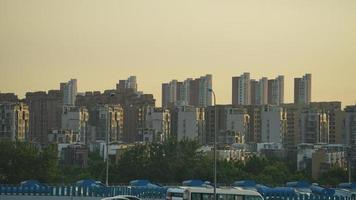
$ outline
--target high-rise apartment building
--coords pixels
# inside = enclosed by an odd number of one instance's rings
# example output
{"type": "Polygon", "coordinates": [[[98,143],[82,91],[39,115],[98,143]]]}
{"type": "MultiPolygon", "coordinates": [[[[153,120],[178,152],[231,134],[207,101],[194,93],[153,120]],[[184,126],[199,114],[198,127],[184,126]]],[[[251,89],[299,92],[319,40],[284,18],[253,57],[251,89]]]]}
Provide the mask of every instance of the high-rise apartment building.
{"type": "Polygon", "coordinates": [[[248,72],[245,73],[238,77],[232,77],[232,103],[234,106],[241,105],[250,105],[251,103],[251,92],[250,77],[250,73],[246,73],[248,72]]]}
{"type": "Polygon", "coordinates": [[[199,79],[199,90],[197,91],[199,95],[199,101],[198,105],[193,105],[199,107],[204,107],[211,106],[212,104],[212,93],[208,90],[211,89],[212,89],[212,75],[207,75],[205,76],[201,76],[199,79]]]}
{"type": "Polygon", "coordinates": [[[267,105],[262,107],[261,114],[261,142],[264,143],[278,143],[282,144],[285,134],[286,136],[287,127],[287,123],[286,114],[283,109],[283,108],[277,106],[273,106],[267,105]]]}
{"type": "Polygon", "coordinates": [[[214,140],[214,135],[216,131],[217,136],[217,140],[219,144],[230,144],[238,142],[244,143],[246,134],[247,134],[249,127],[250,118],[245,109],[241,108],[235,108],[231,105],[219,105],[215,106],[211,106],[206,108],[205,115],[205,130],[203,144],[212,144],[214,140]]]}
{"type": "Polygon", "coordinates": [[[78,96],[77,103],[78,106],[85,106],[89,111],[96,107],[99,104],[118,104],[122,106],[124,110],[124,123],[123,142],[133,142],[142,141],[142,130],[144,119],[146,107],[151,106],[155,107],[155,100],[152,94],[140,94],[130,89],[127,89],[123,91],[113,90],[108,90],[103,93],[99,92],[86,92],[84,96],[78,96]]]}
{"type": "Polygon", "coordinates": [[[29,131],[29,113],[28,106],[23,103],[12,103],[8,102],[6,103],[0,103],[0,140],[19,141],[24,141],[27,139],[29,131]]]}
{"type": "Polygon", "coordinates": [[[246,135],[246,142],[249,143],[260,143],[262,139],[261,138],[261,113],[263,106],[259,105],[246,105],[244,106],[240,106],[240,108],[242,108],[246,109],[248,115],[250,120],[249,122],[249,126],[248,131],[246,135]]]}
{"type": "Polygon", "coordinates": [[[259,83],[255,79],[251,79],[250,82],[250,89],[251,101],[251,105],[258,105],[258,103],[256,101],[256,93],[258,93],[259,92],[258,87],[259,83]]]}
{"type": "Polygon", "coordinates": [[[126,90],[126,89],[130,89],[134,91],[135,92],[139,91],[138,90],[137,84],[137,80],[136,76],[131,76],[126,80],[119,80],[119,82],[116,86],[116,90],[122,92],[126,90]]]}
{"type": "Polygon", "coordinates": [[[25,102],[29,106],[30,126],[30,130],[28,138],[30,142],[45,144],[48,142],[48,134],[53,130],[61,130],[61,120],[63,101],[63,92],[59,90],[51,90],[47,92],[49,93],[43,92],[30,92],[26,93],[26,97],[25,102]]]}
{"type": "Polygon", "coordinates": [[[146,111],[147,112],[145,116],[145,128],[143,137],[143,141],[146,142],[161,142],[169,138],[170,136],[170,114],[169,110],[164,109],[160,108],[148,107],[146,111]]]}
{"type": "Polygon", "coordinates": [[[289,149],[293,149],[300,143],[318,143],[339,144],[343,143],[343,129],[344,119],[345,113],[341,109],[341,102],[312,102],[308,105],[302,104],[283,104],[283,108],[285,109],[287,117],[287,130],[286,135],[284,138],[284,146],[289,149]]]}
{"type": "MultiPolygon", "coordinates": [[[[256,85],[255,90],[255,101],[254,99],[255,104],[260,105],[266,105],[268,102],[268,79],[265,77],[264,77],[260,79],[256,85]]],[[[251,97],[252,95],[252,89],[251,91],[251,97]]]]}
{"type": "Polygon", "coordinates": [[[286,113],[287,125],[287,130],[283,140],[283,145],[286,149],[290,150],[294,150],[301,141],[300,138],[301,138],[300,133],[301,135],[301,113],[302,107],[301,105],[291,104],[284,104],[283,107],[286,113]]]}
{"type": "Polygon", "coordinates": [[[89,120],[88,122],[91,130],[89,139],[93,141],[100,140],[106,141],[108,135],[110,142],[114,142],[123,141],[123,108],[119,105],[96,105],[93,109],[89,110],[89,120]]]}
{"type": "Polygon", "coordinates": [[[199,77],[201,78],[193,79],[189,78],[182,82],[176,81],[178,80],[173,80],[168,83],[162,83],[162,108],[166,108],[170,106],[183,106],[188,105],[198,107],[204,107],[212,105],[212,93],[207,89],[212,88],[212,75],[208,75],[199,77]]]}
{"type": "Polygon", "coordinates": [[[71,79],[69,82],[65,83],[61,83],[60,85],[60,89],[63,93],[63,105],[65,105],[74,106],[76,101],[77,91],[77,80],[75,79],[71,79]]]}
{"type": "Polygon", "coordinates": [[[301,119],[301,136],[301,143],[313,143],[311,144],[323,143],[328,144],[329,142],[329,115],[324,111],[319,109],[313,108],[309,108],[302,111],[300,121],[301,119]]]}
{"type": "Polygon", "coordinates": [[[18,102],[19,100],[17,95],[13,93],[1,93],[0,91],[0,102],[18,102]]]}
{"type": "Polygon", "coordinates": [[[342,133],[343,119],[343,115],[344,115],[341,109],[341,102],[333,101],[335,102],[311,102],[309,107],[317,109],[327,114],[328,115],[329,123],[329,143],[332,144],[341,144],[342,142],[342,133]]]}
{"type": "Polygon", "coordinates": [[[278,76],[277,78],[268,80],[268,104],[275,105],[280,105],[284,103],[284,76],[278,76]]]}
{"type": "Polygon", "coordinates": [[[89,135],[88,130],[88,125],[89,115],[88,111],[85,107],[73,106],[63,106],[62,119],[61,117],[62,124],[61,128],[63,129],[61,130],[71,130],[73,133],[78,135],[78,141],[75,142],[81,142],[82,144],[86,144],[88,143],[88,139],[87,135],[89,135]]]}
{"type": "Polygon", "coordinates": [[[170,90],[170,86],[169,83],[163,83],[162,86],[162,107],[165,108],[169,107],[170,90]]]}
{"type": "Polygon", "coordinates": [[[297,104],[309,104],[311,101],[311,93],[312,79],[312,75],[310,74],[306,74],[301,78],[295,78],[294,81],[294,103],[297,104]]]}
{"type": "Polygon", "coordinates": [[[346,108],[344,110],[346,114],[345,118],[344,135],[344,140],[345,144],[349,146],[351,148],[350,150],[351,154],[351,158],[354,163],[356,162],[356,105],[352,105],[354,106],[346,106],[346,108]]]}

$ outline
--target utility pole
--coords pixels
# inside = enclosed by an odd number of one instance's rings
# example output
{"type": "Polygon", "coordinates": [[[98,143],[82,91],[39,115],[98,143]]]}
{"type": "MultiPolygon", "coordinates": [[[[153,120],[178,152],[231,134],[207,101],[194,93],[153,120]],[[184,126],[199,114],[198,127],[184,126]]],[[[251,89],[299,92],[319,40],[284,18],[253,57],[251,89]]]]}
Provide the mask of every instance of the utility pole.
{"type": "Polygon", "coordinates": [[[109,123],[110,125],[109,120],[110,113],[109,105],[107,105],[107,109],[106,113],[107,111],[106,120],[106,128],[107,126],[106,131],[106,186],[110,186],[108,184],[108,180],[109,164],[109,123]]]}
{"type": "Polygon", "coordinates": [[[352,158],[351,153],[351,148],[349,145],[347,153],[348,169],[348,182],[351,183],[352,181],[352,176],[351,172],[352,174],[351,170],[352,172],[352,167],[351,163],[352,159],[350,158],[352,158]]]}
{"type": "Polygon", "coordinates": [[[213,150],[214,168],[214,200],[217,200],[216,190],[217,184],[217,160],[216,156],[217,140],[217,113],[216,102],[216,98],[215,93],[212,88],[209,88],[208,91],[211,92],[212,92],[214,99],[214,124],[215,122],[214,129],[214,141],[213,150]]]}

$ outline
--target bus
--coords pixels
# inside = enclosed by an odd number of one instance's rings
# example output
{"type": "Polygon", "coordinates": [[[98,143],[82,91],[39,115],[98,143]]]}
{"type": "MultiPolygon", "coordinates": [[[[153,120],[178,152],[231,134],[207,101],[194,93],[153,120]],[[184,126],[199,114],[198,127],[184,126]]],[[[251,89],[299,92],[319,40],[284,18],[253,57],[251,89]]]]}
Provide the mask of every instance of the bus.
{"type": "MultiPolygon", "coordinates": [[[[167,190],[167,193],[166,200],[214,200],[214,191],[213,187],[180,187],[176,188],[171,188],[167,190]]],[[[225,187],[227,188],[216,188],[217,200],[263,200],[263,198],[258,192],[250,190],[247,190],[239,188],[231,188],[225,187]]]]}

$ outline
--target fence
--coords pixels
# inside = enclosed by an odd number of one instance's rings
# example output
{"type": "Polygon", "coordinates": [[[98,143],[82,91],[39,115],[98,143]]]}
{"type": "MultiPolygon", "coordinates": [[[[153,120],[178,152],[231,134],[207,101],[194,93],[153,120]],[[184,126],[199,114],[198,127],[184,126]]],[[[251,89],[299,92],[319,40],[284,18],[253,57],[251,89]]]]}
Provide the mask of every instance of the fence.
{"type": "Polygon", "coordinates": [[[83,197],[110,197],[118,195],[132,195],[137,196],[143,199],[165,199],[167,188],[136,187],[125,186],[99,187],[92,187],[70,186],[44,186],[34,187],[18,186],[4,185],[0,185],[0,195],[19,195],[42,196],[60,196],[83,197]]]}
{"type": "MultiPolygon", "coordinates": [[[[167,188],[141,187],[122,186],[100,187],[95,187],[67,186],[42,186],[32,187],[22,186],[0,185],[0,200],[2,195],[13,196],[41,196],[64,197],[96,197],[100,200],[100,197],[110,197],[118,195],[130,195],[137,196],[143,199],[152,199],[161,200],[165,199],[167,188]]],[[[356,200],[355,195],[343,196],[332,196],[312,194],[302,194],[294,195],[286,194],[270,195],[262,194],[265,200],[356,200]]]]}
{"type": "Polygon", "coordinates": [[[356,200],[355,196],[329,196],[325,195],[309,194],[291,195],[287,195],[283,194],[285,195],[267,195],[263,196],[265,200],[356,200]]]}

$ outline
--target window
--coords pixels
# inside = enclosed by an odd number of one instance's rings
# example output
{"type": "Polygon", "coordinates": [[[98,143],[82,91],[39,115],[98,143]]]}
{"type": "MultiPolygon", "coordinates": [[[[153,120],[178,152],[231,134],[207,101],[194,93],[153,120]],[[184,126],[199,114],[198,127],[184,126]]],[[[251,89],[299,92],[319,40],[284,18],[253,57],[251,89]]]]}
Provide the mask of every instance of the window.
{"type": "MultiPolygon", "coordinates": [[[[199,193],[192,193],[191,196],[191,200],[202,200],[202,195],[199,193]]],[[[211,200],[209,199],[203,199],[206,200],[211,200]]]]}
{"type": "Polygon", "coordinates": [[[261,197],[257,196],[245,196],[245,199],[243,200],[262,200],[261,197]]]}
{"type": "Polygon", "coordinates": [[[183,197],[183,193],[170,193],[170,196],[175,197],[183,197]]]}

